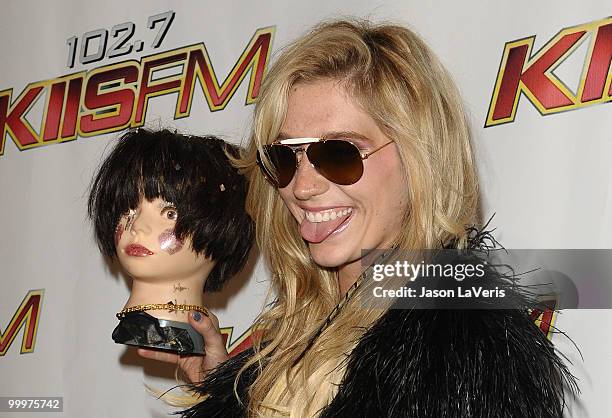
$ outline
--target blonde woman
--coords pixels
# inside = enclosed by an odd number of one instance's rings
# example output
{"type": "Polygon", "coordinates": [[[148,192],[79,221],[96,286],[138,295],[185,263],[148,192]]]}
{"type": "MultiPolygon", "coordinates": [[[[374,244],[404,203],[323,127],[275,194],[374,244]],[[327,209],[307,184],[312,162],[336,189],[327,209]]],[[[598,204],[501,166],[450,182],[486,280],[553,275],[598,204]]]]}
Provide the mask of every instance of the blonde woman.
{"type": "Polygon", "coordinates": [[[226,358],[215,318],[191,318],[192,325],[204,335],[208,357],[185,360],[141,351],[142,356],[177,362],[196,383],[195,389],[203,395],[202,401],[182,414],[186,417],[511,417],[525,416],[554,417],[563,415],[563,383],[573,385],[573,380],[549,341],[530,320],[525,310],[386,310],[367,308],[356,302],[367,289],[362,278],[364,250],[376,248],[423,249],[470,245],[469,226],[478,225],[479,192],[468,127],[457,90],[443,66],[419,37],[405,27],[361,21],[335,21],[319,25],[282,51],[266,78],[256,106],[251,141],[244,157],[236,162],[251,178],[247,208],[256,223],[258,245],[272,273],[273,302],[254,324],[263,336],[253,349],[213,366],[226,358]]]}

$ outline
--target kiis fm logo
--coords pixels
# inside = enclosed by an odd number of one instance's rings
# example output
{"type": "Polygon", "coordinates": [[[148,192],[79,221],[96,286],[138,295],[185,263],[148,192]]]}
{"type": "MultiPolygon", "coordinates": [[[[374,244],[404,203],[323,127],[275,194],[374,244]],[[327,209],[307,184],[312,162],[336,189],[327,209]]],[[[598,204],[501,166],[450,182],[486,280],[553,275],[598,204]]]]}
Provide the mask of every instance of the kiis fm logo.
{"type": "Polygon", "coordinates": [[[86,137],[144,125],[148,100],[156,96],[178,93],[174,119],[189,117],[196,83],[198,80],[211,112],[224,109],[248,72],[251,71],[246,104],[252,104],[259,94],[259,90],[270,56],[274,27],[267,27],[257,30],[225,80],[219,84],[206,48],[202,43],[144,57],[140,61],[130,60],[56,78],[29,84],[16,99],[12,100],[12,89],[0,91],[0,154],[3,155],[7,132],[11,136],[16,146],[23,150],[49,144],[74,140],[79,136],[86,137]],[[41,126],[37,132],[24,117],[44,92],[46,99],[41,126]],[[158,77],[157,71],[174,70],[174,74],[158,77]]]}
{"type": "Polygon", "coordinates": [[[580,108],[595,104],[612,101],[612,74],[610,68],[612,57],[612,17],[605,19],[563,29],[536,53],[532,56],[532,51],[535,35],[526,38],[508,42],[505,46],[486,121],[485,127],[506,123],[514,121],[521,93],[523,93],[542,115],[546,115],[580,108]],[[575,94],[552,72],[589,37],[590,42],[577,90],[575,94]]]}

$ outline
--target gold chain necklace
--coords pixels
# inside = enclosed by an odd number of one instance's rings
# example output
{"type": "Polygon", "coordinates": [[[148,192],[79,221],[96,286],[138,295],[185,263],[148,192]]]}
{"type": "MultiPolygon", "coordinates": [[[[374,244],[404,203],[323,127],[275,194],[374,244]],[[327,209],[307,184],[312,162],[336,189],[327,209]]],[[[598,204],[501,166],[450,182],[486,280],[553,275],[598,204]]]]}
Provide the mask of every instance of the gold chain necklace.
{"type": "Polygon", "coordinates": [[[379,255],[374,262],[370,263],[362,273],[358,277],[354,284],[349,288],[343,298],[333,309],[318,329],[309,339],[306,346],[298,357],[294,360],[293,365],[294,366],[303,358],[306,353],[313,345],[316,340],[321,334],[339,314],[342,309],[358,290],[367,274],[371,270],[373,265],[378,264],[387,259],[397,248],[397,244],[393,244],[390,248],[379,255]]]}
{"type": "Polygon", "coordinates": [[[209,316],[208,309],[198,305],[184,304],[176,304],[172,302],[169,302],[164,304],[151,304],[137,305],[125,308],[120,311],[116,315],[118,319],[123,319],[128,313],[135,312],[142,312],[150,310],[167,310],[168,312],[187,311],[191,310],[196,311],[202,313],[207,316],[209,316]]]}

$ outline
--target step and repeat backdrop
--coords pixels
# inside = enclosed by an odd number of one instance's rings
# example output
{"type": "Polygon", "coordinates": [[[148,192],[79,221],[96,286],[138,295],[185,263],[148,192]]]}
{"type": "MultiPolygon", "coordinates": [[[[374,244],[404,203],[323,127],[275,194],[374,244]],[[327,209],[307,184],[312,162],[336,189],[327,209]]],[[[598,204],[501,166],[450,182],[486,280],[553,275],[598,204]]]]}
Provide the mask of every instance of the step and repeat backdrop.
{"type": "MultiPolygon", "coordinates": [[[[218,135],[233,143],[244,144],[262,80],[280,48],[321,20],[349,16],[366,17],[374,21],[390,20],[410,27],[425,39],[453,74],[468,108],[479,163],[485,219],[492,215],[496,238],[508,249],[612,249],[612,115],[611,108],[612,8],[608,0],[572,1],[403,1],[339,0],[234,2],[198,1],[87,2],[71,0],[44,2],[3,1],[0,16],[0,242],[0,378],[1,416],[132,417],[163,417],[175,410],[146,392],[145,385],[164,391],[175,385],[175,367],[141,359],[132,348],[112,343],[110,335],[117,322],[115,316],[129,296],[129,280],[98,252],[86,214],[87,189],[100,159],[126,127],[173,128],[183,133],[218,135]],[[22,397],[59,398],[56,412],[14,412],[7,402],[22,397]]],[[[568,417],[610,417],[612,380],[612,306],[605,306],[611,295],[601,303],[548,315],[542,327],[570,363],[572,372],[580,379],[581,395],[570,401],[568,417]]],[[[250,324],[263,305],[270,274],[254,251],[246,270],[219,293],[205,295],[208,306],[219,316],[229,351],[235,353],[250,345],[250,324]]]]}

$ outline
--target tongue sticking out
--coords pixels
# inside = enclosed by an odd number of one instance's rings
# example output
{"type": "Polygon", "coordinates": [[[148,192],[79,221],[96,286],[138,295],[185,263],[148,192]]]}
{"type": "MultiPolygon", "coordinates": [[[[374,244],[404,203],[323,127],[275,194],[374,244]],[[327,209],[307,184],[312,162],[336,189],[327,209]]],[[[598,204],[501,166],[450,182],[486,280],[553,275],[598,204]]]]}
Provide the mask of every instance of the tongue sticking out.
{"type": "Polygon", "coordinates": [[[319,243],[323,241],[341,225],[351,214],[346,214],[348,215],[341,216],[333,220],[321,222],[311,222],[305,217],[300,226],[300,233],[304,240],[313,243],[319,243]]]}

